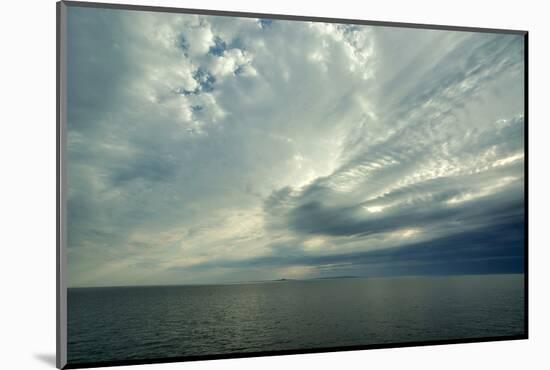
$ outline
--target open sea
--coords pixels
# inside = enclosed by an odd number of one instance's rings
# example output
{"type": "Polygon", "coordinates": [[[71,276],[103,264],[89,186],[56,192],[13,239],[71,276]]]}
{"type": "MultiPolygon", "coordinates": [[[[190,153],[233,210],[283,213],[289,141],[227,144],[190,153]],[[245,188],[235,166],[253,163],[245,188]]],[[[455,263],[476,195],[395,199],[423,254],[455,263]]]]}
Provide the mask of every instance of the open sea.
{"type": "Polygon", "coordinates": [[[122,360],[135,360],[173,357],[319,348],[440,340],[466,339],[524,334],[524,278],[522,274],[436,277],[351,278],[296,281],[280,281],[224,285],[89,288],[69,288],[68,293],[68,363],[72,364],[122,360]]]}

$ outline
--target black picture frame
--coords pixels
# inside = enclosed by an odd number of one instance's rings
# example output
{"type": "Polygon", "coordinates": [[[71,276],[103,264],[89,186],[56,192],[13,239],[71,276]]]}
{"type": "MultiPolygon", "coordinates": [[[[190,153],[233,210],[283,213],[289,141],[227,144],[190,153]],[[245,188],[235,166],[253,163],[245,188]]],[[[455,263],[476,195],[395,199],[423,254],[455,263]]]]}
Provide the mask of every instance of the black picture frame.
{"type": "Polygon", "coordinates": [[[364,350],[371,349],[393,348],[517,340],[529,339],[529,229],[528,225],[529,211],[529,158],[528,133],[529,121],[528,117],[529,107],[529,62],[528,31],[520,30],[469,27],[393,22],[338,18],[228,11],[122,4],[72,1],[61,1],[56,4],[57,57],[56,66],[56,122],[57,126],[56,149],[56,271],[56,366],[60,369],[85,368],[194,361],[269,356],[364,350]],[[66,46],[66,15],[67,7],[80,7],[202,15],[301,21],[407,28],[467,32],[508,34],[521,35],[524,40],[524,149],[525,153],[524,204],[524,334],[512,336],[498,336],[481,338],[425,341],[416,341],[397,343],[361,345],[307,349],[264,351],[215,355],[185,356],[149,359],[111,361],[71,364],[67,362],[67,287],[65,279],[67,238],[66,237],[66,178],[65,174],[66,158],[65,150],[66,120],[66,46]]]}

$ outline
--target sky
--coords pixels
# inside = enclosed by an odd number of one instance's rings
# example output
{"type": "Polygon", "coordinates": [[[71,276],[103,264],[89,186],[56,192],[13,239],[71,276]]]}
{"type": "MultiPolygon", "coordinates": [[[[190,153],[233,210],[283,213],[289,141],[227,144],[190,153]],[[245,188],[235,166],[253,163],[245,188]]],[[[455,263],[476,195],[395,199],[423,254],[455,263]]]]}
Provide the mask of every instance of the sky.
{"type": "Polygon", "coordinates": [[[194,284],[348,276],[435,275],[523,272],[524,236],[524,47],[522,35],[435,30],[87,8],[72,6],[68,7],[67,158],[68,286],[194,284]]]}

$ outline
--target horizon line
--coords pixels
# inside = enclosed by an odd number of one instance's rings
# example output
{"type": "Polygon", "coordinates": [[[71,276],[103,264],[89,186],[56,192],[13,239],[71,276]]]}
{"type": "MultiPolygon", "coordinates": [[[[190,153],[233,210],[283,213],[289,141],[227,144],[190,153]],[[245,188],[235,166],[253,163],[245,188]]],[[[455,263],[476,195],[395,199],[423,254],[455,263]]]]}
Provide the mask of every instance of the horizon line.
{"type": "Polygon", "coordinates": [[[115,285],[95,285],[67,286],[67,289],[87,289],[110,288],[132,288],[155,287],[169,287],[192,286],[208,286],[231,285],[240,285],[251,284],[270,283],[283,282],[302,281],[325,280],[364,279],[402,278],[427,277],[441,277],[464,276],[506,275],[525,275],[524,271],[520,272],[514,271],[509,272],[501,272],[495,273],[491,272],[485,273],[462,273],[440,274],[387,275],[370,276],[354,275],[332,276],[322,277],[324,276],[307,278],[280,278],[257,280],[252,280],[228,282],[204,283],[175,283],[157,284],[115,285]]]}

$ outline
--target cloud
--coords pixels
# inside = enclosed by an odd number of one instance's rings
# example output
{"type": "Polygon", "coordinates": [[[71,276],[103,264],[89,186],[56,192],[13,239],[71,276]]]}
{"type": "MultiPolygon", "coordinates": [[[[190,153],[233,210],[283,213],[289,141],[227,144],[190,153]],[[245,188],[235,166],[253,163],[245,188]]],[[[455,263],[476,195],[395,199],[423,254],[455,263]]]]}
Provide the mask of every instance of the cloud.
{"type": "Polygon", "coordinates": [[[372,274],[498,272],[520,271],[524,198],[523,40],[520,36],[176,14],[85,8],[69,7],[68,44],[68,189],[69,285],[105,285],[216,282],[339,274],[372,274]]]}
{"type": "Polygon", "coordinates": [[[249,267],[278,268],[288,266],[305,266],[311,268],[319,277],[326,273],[346,275],[357,273],[362,276],[433,274],[464,273],[486,274],[505,271],[518,273],[523,271],[523,257],[524,227],[522,218],[518,217],[507,223],[483,228],[470,233],[458,233],[418,243],[409,243],[393,248],[382,248],[378,250],[319,255],[309,255],[293,253],[294,249],[262,257],[242,260],[215,260],[192,266],[196,270],[218,267],[240,268],[249,267]]]}

